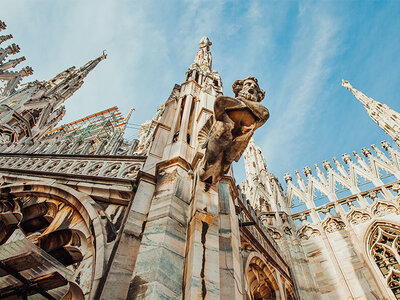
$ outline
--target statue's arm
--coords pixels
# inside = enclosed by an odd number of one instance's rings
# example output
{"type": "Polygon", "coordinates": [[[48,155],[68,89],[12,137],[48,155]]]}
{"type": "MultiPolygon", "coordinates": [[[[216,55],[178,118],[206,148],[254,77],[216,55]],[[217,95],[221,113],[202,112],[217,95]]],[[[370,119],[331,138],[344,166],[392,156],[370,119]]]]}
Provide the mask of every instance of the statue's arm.
{"type": "Polygon", "coordinates": [[[215,101],[214,106],[214,113],[217,121],[218,120],[223,120],[224,113],[225,114],[226,114],[226,110],[229,109],[242,108],[247,106],[241,101],[237,99],[227,96],[218,96],[215,101]]]}

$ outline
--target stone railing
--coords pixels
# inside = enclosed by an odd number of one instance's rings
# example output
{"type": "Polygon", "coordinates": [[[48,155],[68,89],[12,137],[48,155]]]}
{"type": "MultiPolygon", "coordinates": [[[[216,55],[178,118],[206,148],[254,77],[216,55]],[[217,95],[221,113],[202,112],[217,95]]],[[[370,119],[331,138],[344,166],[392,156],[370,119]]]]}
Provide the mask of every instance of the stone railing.
{"type": "Polygon", "coordinates": [[[348,196],[321,206],[303,211],[292,215],[292,217],[298,228],[297,233],[300,238],[308,238],[315,235],[319,235],[321,230],[330,233],[344,229],[350,226],[354,226],[367,221],[375,217],[380,217],[391,213],[400,214],[400,179],[393,182],[348,196]]]}
{"type": "Polygon", "coordinates": [[[136,180],[139,172],[143,165],[146,158],[141,156],[117,156],[83,155],[38,154],[0,153],[0,171],[7,172],[7,171],[18,172],[28,172],[33,174],[38,173],[49,173],[62,175],[66,177],[70,176],[98,177],[117,180],[136,180]]]}

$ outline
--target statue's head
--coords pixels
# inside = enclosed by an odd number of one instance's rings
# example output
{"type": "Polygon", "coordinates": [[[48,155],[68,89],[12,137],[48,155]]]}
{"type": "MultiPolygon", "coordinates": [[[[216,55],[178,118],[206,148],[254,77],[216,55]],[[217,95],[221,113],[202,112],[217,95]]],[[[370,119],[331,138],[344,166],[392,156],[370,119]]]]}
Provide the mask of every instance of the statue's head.
{"type": "Polygon", "coordinates": [[[209,50],[209,46],[213,45],[212,44],[208,38],[209,37],[202,37],[202,39],[201,39],[199,44],[200,46],[200,48],[207,48],[205,49],[209,50]]]}
{"type": "Polygon", "coordinates": [[[265,91],[259,88],[258,81],[255,77],[247,77],[246,79],[240,80],[236,80],[233,84],[232,86],[235,97],[239,98],[243,98],[250,101],[259,102],[263,100],[265,96],[265,91]]]}

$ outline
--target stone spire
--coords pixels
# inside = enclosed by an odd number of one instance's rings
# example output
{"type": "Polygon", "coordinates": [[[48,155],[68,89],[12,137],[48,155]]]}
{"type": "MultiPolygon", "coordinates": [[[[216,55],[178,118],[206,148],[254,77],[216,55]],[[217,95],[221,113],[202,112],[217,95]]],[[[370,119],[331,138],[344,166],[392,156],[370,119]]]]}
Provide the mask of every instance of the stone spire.
{"type": "Polygon", "coordinates": [[[72,67],[57,75],[45,84],[48,89],[46,92],[46,97],[51,97],[56,101],[55,105],[58,105],[62,103],[73,94],[82,86],[84,82],[84,78],[97,66],[99,62],[105,59],[107,56],[103,51],[103,54],[97,58],[90,61],[80,68],[78,69],[72,67]]]}
{"type": "MultiPolygon", "coordinates": [[[[8,82],[5,92],[7,93],[1,102],[2,106],[2,111],[0,115],[2,134],[0,134],[0,144],[6,142],[18,142],[23,139],[29,138],[35,141],[54,128],[63,117],[65,113],[65,109],[62,103],[76,92],[84,84],[84,79],[90,71],[94,69],[100,61],[107,57],[104,53],[99,57],[90,61],[79,69],[72,67],[50,79],[52,80],[42,82],[36,81],[28,83],[22,88],[16,89],[20,76],[8,82]],[[8,130],[2,130],[2,126],[8,130]]],[[[22,77],[31,70],[24,68],[21,72],[22,77]]],[[[0,68],[0,80],[2,74],[0,68]]]]}
{"type": "Polygon", "coordinates": [[[260,147],[255,144],[254,138],[251,138],[245,150],[243,155],[245,167],[246,175],[246,179],[240,186],[242,192],[250,202],[254,209],[260,204],[256,203],[259,199],[255,198],[262,195],[263,201],[271,202],[270,199],[272,196],[272,188],[270,180],[270,176],[273,176],[268,171],[266,163],[260,147]]]}
{"type": "Polygon", "coordinates": [[[348,81],[342,80],[342,85],[347,89],[352,92],[355,97],[363,104],[366,110],[369,115],[384,131],[387,134],[400,146],[400,114],[392,109],[386,105],[379,102],[367,96],[353,87],[348,81]]]}
{"type": "MultiPolygon", "coordinates": [[[[18,85],[22,80],[22,78],[33,74],[33,69],[27,66],[19,71],[9,70],[17,66],[21,62],[25,60],[25,57],[23,56],[19,58],[13,59],[7,61],[8,56],[16,54],[20,52],[20,47],[14,43],[4,48],[0,48],[0,80],[4,82],[0,86],[0,98],[5,97],[10,95],[14,92],[18,85]]],[[[8,35],[0,35],[0,44],[14,37],[10,34],[8,35]]],[[[4,22],[0,21],[0,31],[7,27],[4,22]]]]}
{"type": "Polygon", "coordinates": [[[212,68],[212,56],[210,51],[210,47],[213,43],[209,41],[208,37],[203,37],[200,41],[199,45],[199,49],[195,57],[194,63],[198,65],[203,71],[208,71],[210,72],[212,68]]]}
{"type": "Polygon", "coordinates": [[[194,82],[201,86],[202,90],[209,93],[214,94],[222,95],[223,91],[222,88],[222,84],[220,76],[217,71],[212,71],[212,57],[210,47],[212,44],[208,38],[209,37],[203,37],[199,43],[199,49],[196,54],[194,61],[189,67],[186,74],[185,82],[193,81],[194,82]]]}

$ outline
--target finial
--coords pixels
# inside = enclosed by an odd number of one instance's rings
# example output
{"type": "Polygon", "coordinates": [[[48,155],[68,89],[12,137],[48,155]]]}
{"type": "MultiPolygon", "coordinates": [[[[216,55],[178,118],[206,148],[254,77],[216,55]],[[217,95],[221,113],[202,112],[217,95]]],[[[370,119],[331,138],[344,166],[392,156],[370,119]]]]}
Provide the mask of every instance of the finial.
{"type": "Polygon", "coordinates": [[[338,171],[340,172],[343,177],[348,177],[348,175],[345,170],[341,163],[338,161],[336,157],[333,157],[332,159],[334,162],[338,171]]]}
{"type": "Polygon", "coordinates": [[[105,51],[104,49],[101,57],[102,59],[106,59],[107,57],[106,50],[105,51]]]}
{"type": "Polygon", "coordinates": [[[365,147],[361,149],[361,153],[366,157],[369,157],[371,155],[371,151],[367,148],[365,147]]]}
{"type": "Polygon", "coordinates": [[[391,147],[390,143],[386,141],[381,141],[381,144],[384,150],[388,151],[391,147]]]}
{"type": "Polygon", "coordinates": [[[352,87],[353,88],[351,84],[347,81],[343,79],[342,80],[342,86],[351,91],[352,87]]]}
{"type": "Polygon", "coordinates": [[[8,34],[10,35],[4,35],[0,36],[0,44],[3,42],[13,38],[12,34],[8,34]]]}
{"type": "Polygon", "coordinates": [[[27,66],[28,67],[24,67],[20,72],[23,78],[24,77],[34,74],[33,73],[33,69],[31,67],[27,66]]]}
{"type": "Polygon", "coordinates": [[[0,31],[6,29],[7,26],[6,23],[0,20],[0,31]]]}
{"type": "Polygon", "coordinates": [[[362,159],[359,154],[355,151],[352,151],[352,153],[357,160],[361,160],[362,159]]]}
{"type": "Polygon", "coordinates": [[[304,182],[298,170],[295,170],[296,178],[297,178],[297,182],[299,186],[302,191],[305,191],[306,189],[304,182]]]}
{"type": "Polygon", "coordinates": [[[303,168],[303,172],[307,177],[312,175],[311,169],[307,166],[303,168]]]}
{"type": "Polygon", "coordinates": [[[6,48],[7,53],[10,55],[15,54],[19,52],[20,52],[20,47],[14,43],[10,45],[6,48]]]}
{"type": "Polygon", "coordinates": [[[343,153],[345,154],[342,154],[342,159],[347,165],[351,160],[350,154],[349,156],[347,153],[343,153]]]}
{"type": "Polygon", "coordinates": [[[325,171],[330,171],[328,170],[332,169],[331,164],[329,161],[325,160],[323,162],[323,167],[327,170],[325,171]]]}
{"type": "Polygon", "coordinates": [[[207,36],[203,36],[205,37],[202,37],[199,43],[199,48],[207,47],[207,50],[209,50],[209,46],[213,45],[212,44],[212,43],[207,36]]]}
{"type": "Polygon", "coordinates": [[[284,174],[284,179],[287,184],[290,180],[291,183],[292,179],[292,175],[291,175],[287,173],[284,174]]]}
{"type": "Polygon", "coordinates": [[[204,71],[206,71],[211,72],[212,64],[212,58],[210,50],[210,46],[213,44],[209,41],[208,37],[203,37],[200,41],[199,45],[199,49],[196,54],[194,62],[196,64],[204,71]]]}
{"type": "Polygon", "coordinates": [[[376,145],[372,144],[371,147],[375,152],[379,158],[383,161],[387,163],[391,163],[390,161],[385,155],[376,145]]]}

